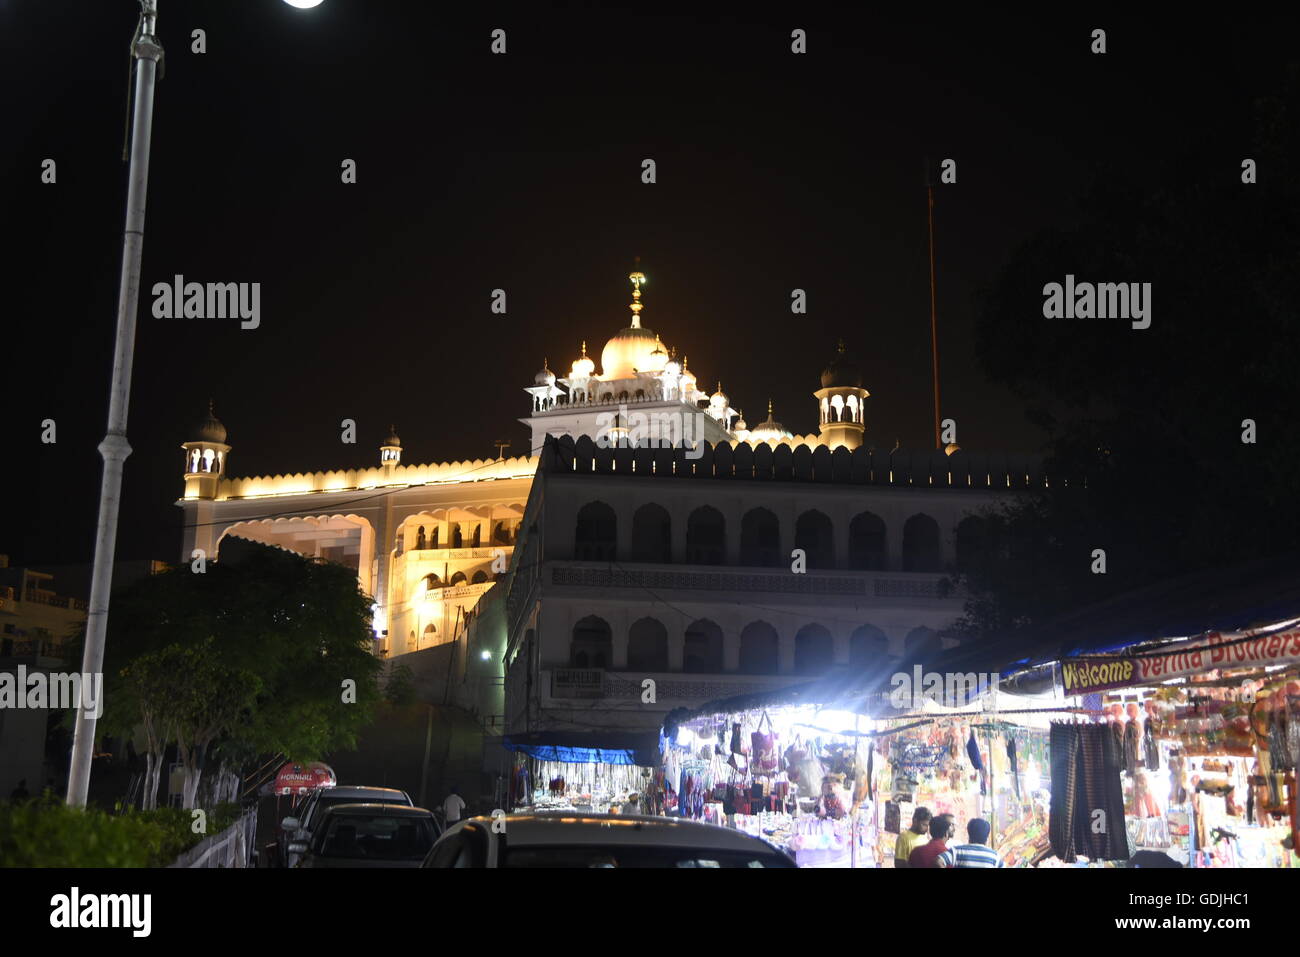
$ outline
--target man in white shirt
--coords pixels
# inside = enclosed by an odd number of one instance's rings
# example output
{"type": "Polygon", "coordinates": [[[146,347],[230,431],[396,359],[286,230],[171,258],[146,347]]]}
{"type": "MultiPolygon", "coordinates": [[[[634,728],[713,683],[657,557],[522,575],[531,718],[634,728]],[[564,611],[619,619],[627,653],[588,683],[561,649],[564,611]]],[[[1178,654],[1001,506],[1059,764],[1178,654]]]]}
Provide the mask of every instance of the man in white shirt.
{"type": "Polygon", "coordinates": [[[443,804],[443,809],[446,827],[449,827],[459,822],[466,805],[465,801],[460,797],[458,787],[453,786],[443,804]]]}

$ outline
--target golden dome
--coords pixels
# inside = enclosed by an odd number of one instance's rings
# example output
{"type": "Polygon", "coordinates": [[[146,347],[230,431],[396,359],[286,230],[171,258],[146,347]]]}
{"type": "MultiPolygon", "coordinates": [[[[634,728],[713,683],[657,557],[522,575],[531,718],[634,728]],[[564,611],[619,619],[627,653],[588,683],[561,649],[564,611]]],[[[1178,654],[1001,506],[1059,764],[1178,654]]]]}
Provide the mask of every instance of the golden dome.
{"type": "Polygon", "coordinates": [[[644,367],[639,367],[644,371],[659,373],[664,370],[669,357],[667,352],[663,348],[661,341],[656,333],[655,340],[655,348],[650,354],[647,361],[648,365],[644,367]]]}
{"type": "Polygon", "coordinates": [[[768,416],[766,420],[758,424],[746,437],[750,440],[769,442],[778,442],[783,439],[792,437],[791,433],[780,423],[774,419],[772,402],[769,398],[768,409],[768,416]]]}
{"type": "Polygon", "coordinates": [[[649,372],[654,361],[652,357],[657,341],[654,333],[637,325],[633,325],[622,330],[607,342],[602,352],[601,364],[602,368],[601,378],[606,380],[634,378],[637,371],[649,372]]]}

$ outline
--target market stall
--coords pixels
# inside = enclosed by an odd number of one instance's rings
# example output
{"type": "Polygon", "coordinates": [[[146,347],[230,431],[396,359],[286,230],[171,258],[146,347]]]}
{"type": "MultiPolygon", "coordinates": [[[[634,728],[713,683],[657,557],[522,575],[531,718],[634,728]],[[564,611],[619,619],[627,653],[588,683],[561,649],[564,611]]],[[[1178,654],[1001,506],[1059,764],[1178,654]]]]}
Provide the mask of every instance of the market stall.
{"type": "Polygon", "coordinates": [[[1098,702],[1120,758],[1126,831],[1132,851],[1157,851],[1185,867],[1300,867],[1296,854],[1296,766],[1300,751],[1300,630],[1293,621],[1237,633],[1209,633],[1149,650],[1062,660],[1060,667],[1062,689],[1098,702]]]}
{"type": "Polygon", "coordinates": [[[508,798],[509,807],[516,811],[568,810],[584,813],[641,813],[654,808],[654,765],[658,764],[654,733],[544,733],[506,737],[504,746],[515,753],[508,798]]]}
{"type": "Polygon", "coordinates": [[[992,846],[1013,866],[1030,864],[1046,847],[1047,802],[1047,724],[1049,716],[1070,710],[1051,695],[1039,700],[994,692],[980,707],[955,706],[942,694],[899,703],[878,674],[856,681],[819,681],[755,699],[733,699],[670,715],[665,727],[660,771],[666,794],[666,812],[744,830],[786,849],[803,867],[890,867],[899,831],[906,828],[916,807],[953,815],[961,842],[972,817],[988,818],[993,828],[992,846]]]}

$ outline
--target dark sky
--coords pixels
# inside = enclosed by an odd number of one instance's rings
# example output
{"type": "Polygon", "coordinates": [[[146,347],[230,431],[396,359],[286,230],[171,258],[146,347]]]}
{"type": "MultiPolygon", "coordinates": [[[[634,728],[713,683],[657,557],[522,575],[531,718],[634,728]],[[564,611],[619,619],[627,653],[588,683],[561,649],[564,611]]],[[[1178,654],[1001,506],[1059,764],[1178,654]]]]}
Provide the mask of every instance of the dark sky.
{"type": "MultiPolygon", "coordinates": [[[[986,383],[973,358],[974,299],[1018,245],[1074,216],[1073,199],[1094,160],[1144,165],[1187,135],[1208,111],[1246,110],[1259,75],[1277,62],[1291,31],[1246,20],[1142,23],[1113,17],[1013,20],[929,12],[921,19],[809,7],[738,7],[734,14],[656,13],[653,6],[531,4],[527,12],[459,10],[460,5],[333,0],[304,13],[275,0],[161,1],[160,35],[169,54],[158,88],[119,558],[176,557],[183,442],[210,395],[229,431],[233,475],[372,466],[389,421],[397,423],[409,462],[493,456],[497,436],[525,451],[529,384],[543,357],[562,375],[585,337],[593,355],[626,321],[633,256],[648,275],[643,322],[679,350],[710,391],[718,379],[754,425],[771,395],[787,428],[814,432],[817,376],[842,336],[866,374],[869,442],[930,445],[929,301],[923,157],[957,159],[958,183],[937,188],[936,228],[943,405],[966,448],[1031,450],[1042,442],[1011,395],[986,383]],[[153,319],[149,287],[179,272],[189,280],[262,283],[262,327],[243,331],[236,320],[153,319]],[[790,315],[792,288],[808,290],[808,316],[790,315]],[[807,29],[809,53],[790,54],[790,29],[807,29]],[[1091,55],[1089,33],[1106,27],[1110,52],[1091,55]],[[359,422],[358,445],[340,444],[342,418],[359,422]],[[489,294],[506,288],[509,315],[490,314],[489,294]],[[494,27],[507,30],[508,54],[489,54],[494,27]],[[342,159],[357,160],[358,184],[340,183],[342,159]],[[640,183],[643,158],[657,161],[658,183],[640,183]],[[194,28],[206,30],[207,53],[189,51],[194,28]]],[[[121,162],[129,45],[137,14],[130,0],[0,3],[0,68],[5,89],[0,208],[16,258],[8,257],[6,341],[23,346],[5,362],[11,422],[3,472],[24,497],[8,496],[0,549],[29,564],[91,559],[116,307],[126,166],[121,162]],[[40,420],[57,420],[58,444],[40,444],[40,420]],[[57,185],[39,183],[43,158],[57,160],[57,185]]]]}

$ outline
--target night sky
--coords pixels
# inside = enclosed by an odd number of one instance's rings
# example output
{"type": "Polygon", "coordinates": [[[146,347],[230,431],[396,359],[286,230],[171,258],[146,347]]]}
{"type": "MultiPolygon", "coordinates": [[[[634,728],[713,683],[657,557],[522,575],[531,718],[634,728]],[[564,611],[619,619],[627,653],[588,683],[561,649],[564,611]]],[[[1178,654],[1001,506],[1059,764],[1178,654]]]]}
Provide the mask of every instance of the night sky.
{"type": "MultiPolygon", "coordinates": [[[[1025,22],[939,14],[901,21],[879,13],[745,6],[728,15],[548,4],[465,12],[454,5],[337,0],[300,12],[277,0],[161,1],[159,33],[168,54],[157,92],[140,310],[118,558],[176,558],[180,540],[181,445],[211,396],[233,445],[229,473],[247,475],[372,466],[389,423],[397,423],[408,463],[494,456],[498,436],[526,452],[527,387],[544,358],[563,376],[584,337],[596,362],[605,340],[626,325],[634,255],[648,277],[643,322],[682,354],[710,392],[718,379],[752,426],[763,418],[769,395],[787,429],[815,432],[817,376],[842,337],[865,371],[869,444],[927,447],[932,443],[924,157],[957,159],[958,184],[937,186],[935,215],[943,407],[965,448],[1030,452],[1043,442],[1012,395],[986,384],[973,356],[975,299],[1018,245],[1075,215],[1074,200],[1092,163],[1147,164],[1185,138],[1208,111],[1245,111],[1260,75],[1276,63],[1292,31],[1236,19],[1186,25],[1094,16],[1025,22]],[[154,319],[150,287],[179,273],[196,282],[261,282],[261,328],[242,331],[237,320],[154,319]],[[790,290],[808,291],[808,316],[790,315],[790,290]],[[1108,54],[1089,53],[1091,29],[1108,29],[1108,54]],[[489,312],[491,289],[507,290],[508,315],[489,312]],[[808,30],[808,54],[790,53],[792,28],[808,30]],[[357,445],[340,444],[341,419],[358,421],[357,445]],[[488,52],[495,27],[507,30],[507,55],[488,52]],[[339,182],[344,158],[358,162],[356,186],[339,182]],[[657,161],[658,183],[641,184],[641,160],[657,161]],[[190,52],[193,29],[206,30],[207,53],[190,52]]],[[[129,44],[137,15],[131,0],[0,3],[0,61],[5,87],[0,203],[11,249],[6,294],[6,404],[11,411],[3,472],[10,494],[0,544],[16,564],[91,560],[116,308],[126,167],[122,160],[129,44]],[[40,184],[43,158],[57,160],[57,185],[40,184]],[[44,418],[57,420],[58,444],[39,442],[44,418]]]]}

